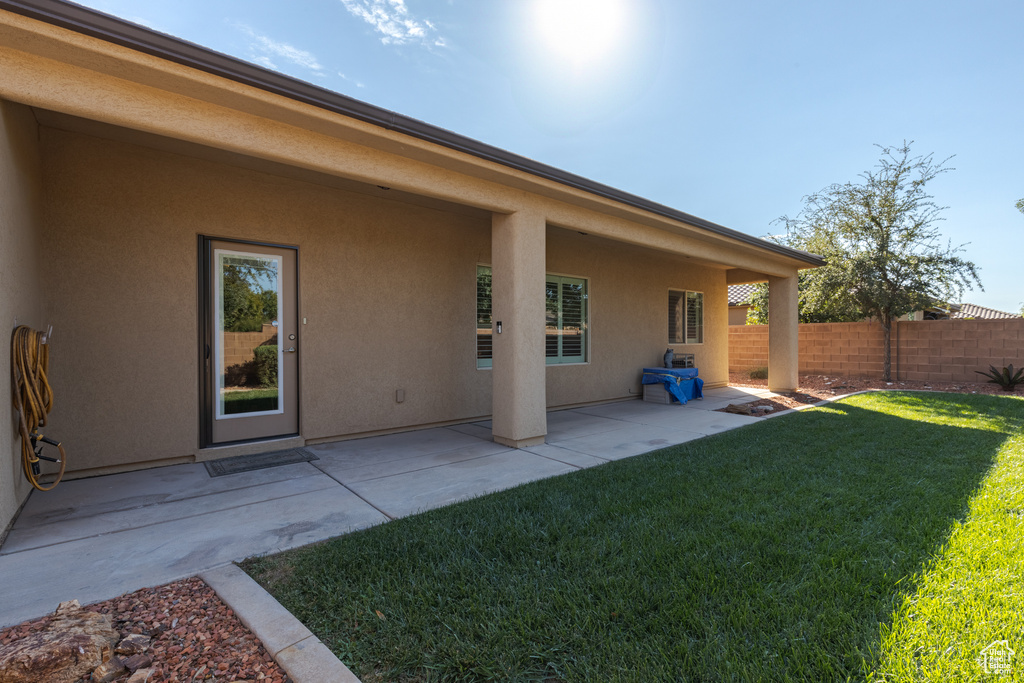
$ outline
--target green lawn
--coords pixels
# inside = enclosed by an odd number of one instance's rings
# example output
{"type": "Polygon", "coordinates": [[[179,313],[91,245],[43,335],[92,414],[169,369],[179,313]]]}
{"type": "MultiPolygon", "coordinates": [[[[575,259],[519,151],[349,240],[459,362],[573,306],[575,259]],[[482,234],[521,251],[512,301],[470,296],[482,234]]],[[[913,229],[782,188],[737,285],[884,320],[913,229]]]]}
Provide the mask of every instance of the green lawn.
{"type": "Polygon", "coordinates": [[[630,459],[520,487],[394,522],[303,549],[247,562],[243,565],[365,681],[654,681],[1017,680],[1018,673],[984,677],[977,656],[991,641],[1004,640],[1024,658],[1024,399],[973,395],[875,393],[630,459]]]}
{"type": "Polygon", "coordinates": [[[278,387],[271,388],[263,388],[232,391],[223,394],[224,406],[224,414],[233,414],[278,410],[278,387]]]}

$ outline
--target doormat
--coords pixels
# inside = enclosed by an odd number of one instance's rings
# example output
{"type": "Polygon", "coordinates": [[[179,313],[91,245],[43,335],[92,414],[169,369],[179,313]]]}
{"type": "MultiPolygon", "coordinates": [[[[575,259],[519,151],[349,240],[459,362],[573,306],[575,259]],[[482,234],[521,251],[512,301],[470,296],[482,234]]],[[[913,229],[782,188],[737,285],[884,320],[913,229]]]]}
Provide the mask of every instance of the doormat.
{"type": "Polygon", "coordinates": [[[275,452],[231,457],[203,462],[210,477],[216,477],[298,463],[319,460],[316,455],[304,448],[295,448],[275,452]]]}

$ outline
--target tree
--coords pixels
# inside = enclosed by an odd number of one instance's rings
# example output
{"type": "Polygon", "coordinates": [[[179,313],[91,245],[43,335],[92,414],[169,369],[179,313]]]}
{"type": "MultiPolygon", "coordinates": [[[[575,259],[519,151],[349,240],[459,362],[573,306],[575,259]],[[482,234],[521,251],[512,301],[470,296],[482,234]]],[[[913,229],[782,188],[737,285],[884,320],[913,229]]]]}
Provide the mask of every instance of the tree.
{"type": "Polygon", "coordinates": [[[893,320],[937,302],[957,301],[968,286],[981,286],[976,265],[961,256],[965,247],[944,243],[936,226],[945,207],[937,205],[926,189],[927,183],[952,169],[946,166],[948,159],[935,163],[933,155],[911,156],[910,141],[899,147],[880,147],[881,157],[875,168],[860,175],[860,181],[835,184],[804,198],[804,207],[795,218],[784,216],[777,220],[787,227],[782,243],[824,255],[829,263],[805,275],[810,290],[804,295],[818,312],[832,309],[842,315],[855,310],[857,319],[874,318],[882,325],[884,339],[883,377],[891,381],[891,360],[890,339],[893,320]]]}
{"type": "Polygon", "coordinates": [[[268,276],[264,267],[245,264],[229,264],[224,267],[222,288],[223,304],[223,325],[225,331],[238,332],[262,331],[263,323],[277,318],[277,291],[264,288],[263,283],[268,276]]]}
{"type": "Polygon", "coordinates": [[[1016,208],[1023,213],[1024,213],[1024,198],[1021,199],[1016,202],[1016,208]]]}
{"type": "MultiPolygon", "coordinates": [[[[819,269],[801,271],[798,276],[798,310],[800,323],[855,322],[863,318],[856,304],[846,289],[830,287],[825,272],[819,269]]],[[[768,324],[768,304],[769,292],[767,284],[760,284],[753,290],[747,315],[746,324],[768,324]]]]}

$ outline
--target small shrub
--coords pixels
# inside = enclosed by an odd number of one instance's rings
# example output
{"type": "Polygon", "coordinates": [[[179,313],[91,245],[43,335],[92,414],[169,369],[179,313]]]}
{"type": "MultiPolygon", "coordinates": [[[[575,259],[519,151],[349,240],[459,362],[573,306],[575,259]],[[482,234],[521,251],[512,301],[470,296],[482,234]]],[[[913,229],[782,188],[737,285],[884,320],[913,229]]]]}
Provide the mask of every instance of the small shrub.
{"type": "Polygon", "coordinates": [[[749,375],[751,379],[768,379],[768,367],[759,367],[750,370],[749,375]]]}
{"type": "Polygon", "coordinates": [[[278,381],[278,345],[266,345],[257,347],[254,350],[255,356],[254,361],[256,368],[256,378],[260,386],[266,388],[277,387],[278,381]]]}
{"type": "Polygon", "coordinates": [[[1000,370],[994,366],[990,366],[990,371],[975,371],[976,373],[990,378],[987,382],[997,384],[1005,391],[1013,391],[1018,384],[1024,383],[1024,367],[1015,371],[1013,363],[1000,370]]]}

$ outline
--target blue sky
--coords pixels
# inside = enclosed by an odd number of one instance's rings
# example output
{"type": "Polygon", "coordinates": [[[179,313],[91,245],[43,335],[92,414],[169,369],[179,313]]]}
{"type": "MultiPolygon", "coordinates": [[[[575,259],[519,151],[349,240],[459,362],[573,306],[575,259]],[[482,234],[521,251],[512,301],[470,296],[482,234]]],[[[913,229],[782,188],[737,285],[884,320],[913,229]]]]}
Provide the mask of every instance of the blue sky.
{"type": "Polygon", "coordinates": [[[757,236],[781,232],[774,219],[799,212],[803,197],[832,183],[851,181],[878,161],[877,144],[896,146],[913,139],[913,152],[951,159],[952,170],[929,185],[939,206],[948,206],[939,229],[954,245],[967,243],[965,256],[980,266],[984,291],[967,291],[963,300],[1015,313],[1024,302],[1021,268],[1024,217],[1013,204],[1024,195],[1024,81],[1024,4],[1018,0],[807,2],[644,0],[269,0],[88,0],[83,4],[479,140],[757,236]]]}

